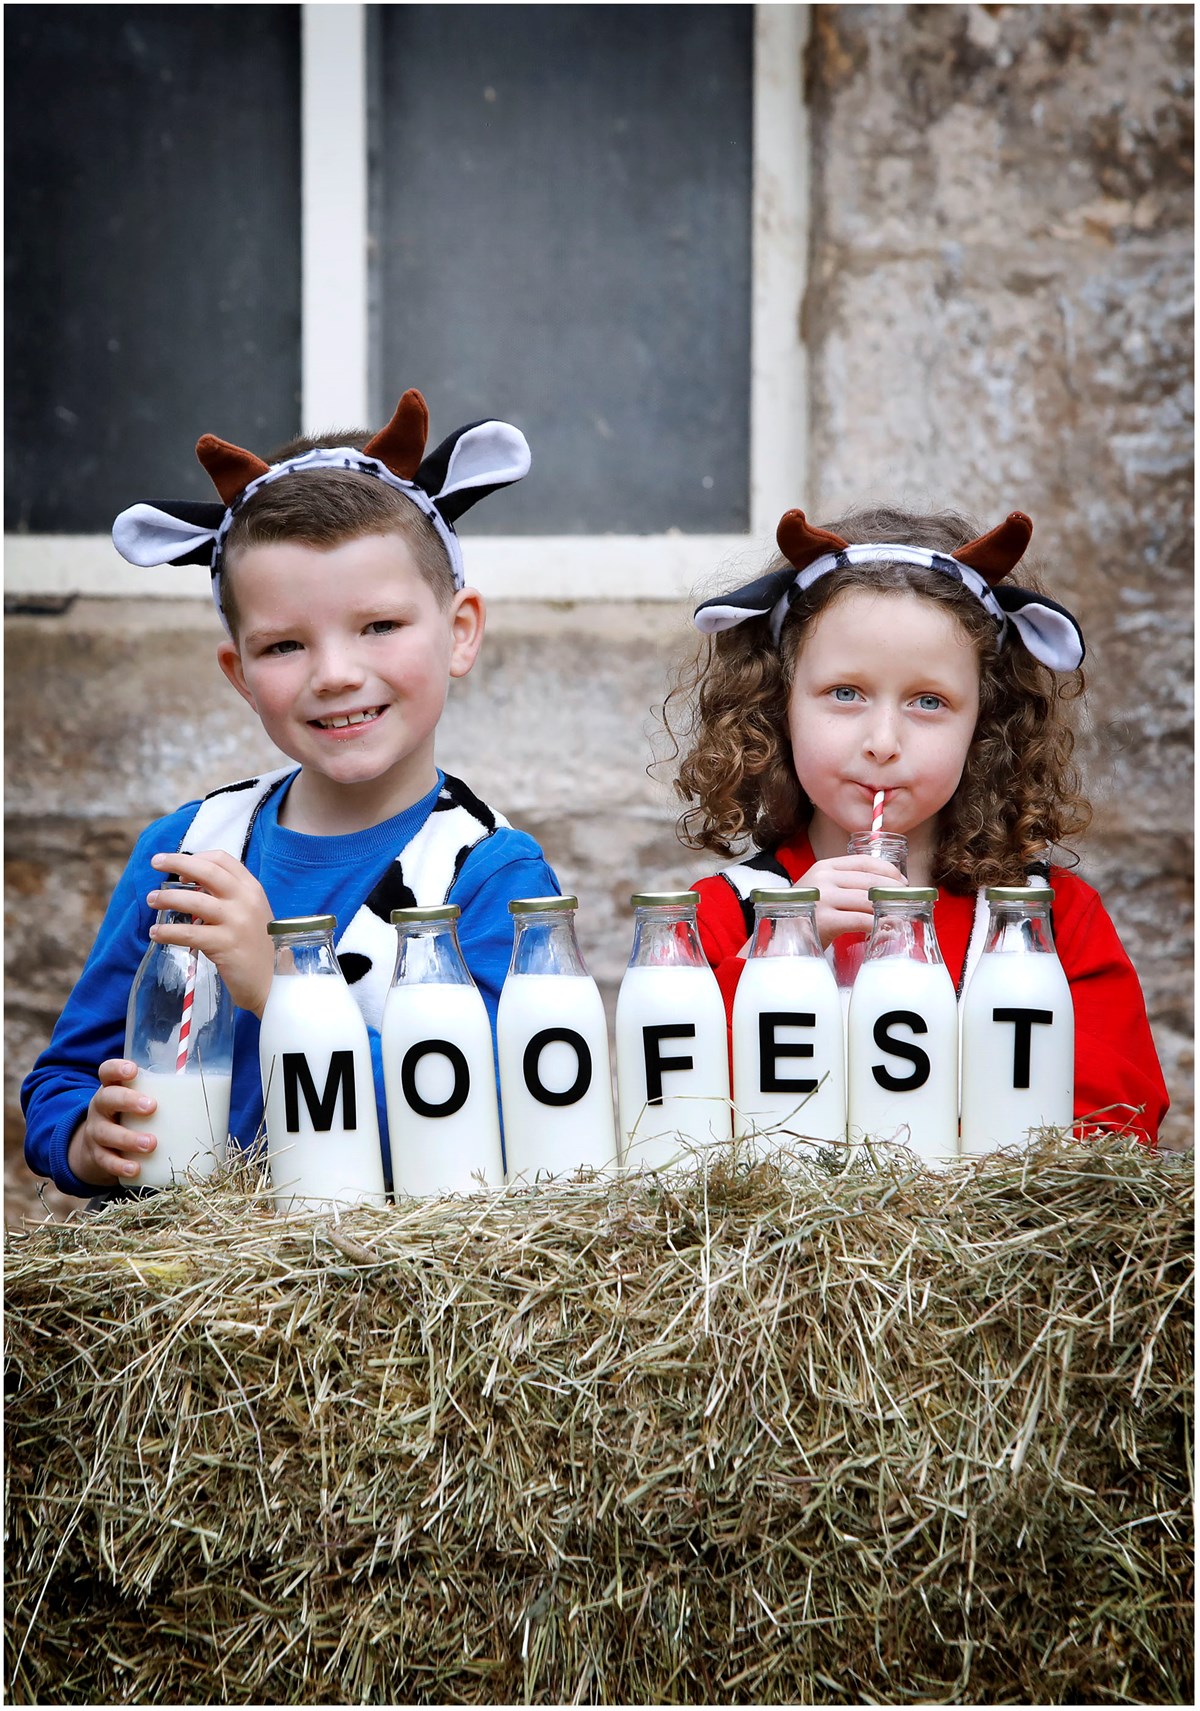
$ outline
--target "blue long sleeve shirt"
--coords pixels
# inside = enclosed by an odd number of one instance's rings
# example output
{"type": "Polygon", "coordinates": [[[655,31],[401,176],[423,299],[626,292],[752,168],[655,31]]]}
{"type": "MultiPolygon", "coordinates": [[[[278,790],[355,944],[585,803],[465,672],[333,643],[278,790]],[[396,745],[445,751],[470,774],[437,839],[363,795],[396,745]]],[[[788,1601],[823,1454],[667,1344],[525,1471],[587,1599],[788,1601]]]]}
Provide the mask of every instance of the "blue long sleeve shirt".
{"type": "MultiPolygon", "coordinates": [[[[162,875],[150,866],[151,855],[178,849],[200,803],[193,801],[151,824],[139,838],[109,904],[90,955],[44,1050],[24,1083],[21,1097],[26,1120],[25,1157],[34,1174],[49,1177],[66,1193],[88,1198],[98,1190],[75,1176],[66,1163],[69,1141],[99,1086],[97,1071],[102,1060],[123,1057],[127,1002],[136,971],[146,951],[155,914],[145,897],[160,886],[162,875]]],[[[271,794],[255,821],[244,863],[265,889],[275,919],[331,913],[341,926],[348,922],[382,874],[427,820],[443,783],[443,774],[427,796],[397,816],[361,832],[329,837],[300,834],[278,824],[286,787],[271,794]]],[[[461,907],[458,934],[464,959],[486,1003],[494,1034],[500,991],[509,965],[514,931],[507,903],[514,898],[559,894],[558,880],[534,839],[516,829],[500,827],[470,850],[447,899],[461,907]]],[[[262,1122],[263,1104],[258,1059],[259,1018],[239,1009],[235,1016],[230,1132],[239,1147],[251,1146],[262,1122]]],[[[385,1169],[391,1177],[378,1031],[370,1031],[385,1169]]]]}

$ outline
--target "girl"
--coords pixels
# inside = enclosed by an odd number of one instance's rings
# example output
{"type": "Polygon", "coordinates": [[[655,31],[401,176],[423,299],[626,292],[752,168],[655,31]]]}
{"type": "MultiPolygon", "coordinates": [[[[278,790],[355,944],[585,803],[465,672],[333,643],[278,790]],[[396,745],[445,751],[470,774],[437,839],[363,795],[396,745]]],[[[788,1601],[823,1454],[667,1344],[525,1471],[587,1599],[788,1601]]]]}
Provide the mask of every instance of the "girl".
{"type": "Polygon", "coordinates": [[[1133,1127],[1153,1142],[1169,1103],[1137,977],[1096,891],[1063,867],[1047,867],[1050,848],[1083,831],[1091,819],[1071,759],[1073,740],[1063,705],[1083,692],[1083,637],[1073,616],[1035,589],[1004,582],[1025,551],[1033,524],[1019,512],[982,537],[965,517],[878,509],[849,515],[827,529],[812,528],[800,510],[786,513],[776,535],[784,559],[755,582],[698,606],[694,623],[709,639],[666,701],[692,700],[675,789],[690,806],[677,823],[682,842],[729,857],[749,839],[759,852],[698,883],[700,936],[731,1011],[753,920],[751,889],[786,884],[818,887],[817,926],[825,947],[871,927],[870,886],[899,882],[899,870],[876,857],[846,854],[849,836],[870,830],[874,799],[882,790],[885,829],[908,837],[908,883],[939,887],[935,923],[943,956],[961,994],[970,946],[972,966],[987,917],[981,888],[1051,876],[1056,946],[1071,986],[1076,1016],[1075,1112],[1111,1127],[1133,1127]]]}

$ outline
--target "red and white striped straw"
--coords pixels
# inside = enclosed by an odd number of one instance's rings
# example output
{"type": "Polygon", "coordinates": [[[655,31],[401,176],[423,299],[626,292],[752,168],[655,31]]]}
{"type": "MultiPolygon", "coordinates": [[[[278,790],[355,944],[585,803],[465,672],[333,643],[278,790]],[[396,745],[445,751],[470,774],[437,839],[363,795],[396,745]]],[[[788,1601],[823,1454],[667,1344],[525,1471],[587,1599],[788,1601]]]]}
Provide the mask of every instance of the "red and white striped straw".
{"type": "Polygon", "coordinates": [[[188,1054],[188,1045],[191,1027],[197,967],[197,954],[193,950],[189,956],[183,1001],[176,1068],[177,1074],[184,1071],[188,1054]]]}
{"type": "Polygon", "coordinates": [[[885,790],[880,790],[874,794],[873,805],[873,814],[871,832],[874,837],[883,833],[883,806],[885,798],[885,790]]]}

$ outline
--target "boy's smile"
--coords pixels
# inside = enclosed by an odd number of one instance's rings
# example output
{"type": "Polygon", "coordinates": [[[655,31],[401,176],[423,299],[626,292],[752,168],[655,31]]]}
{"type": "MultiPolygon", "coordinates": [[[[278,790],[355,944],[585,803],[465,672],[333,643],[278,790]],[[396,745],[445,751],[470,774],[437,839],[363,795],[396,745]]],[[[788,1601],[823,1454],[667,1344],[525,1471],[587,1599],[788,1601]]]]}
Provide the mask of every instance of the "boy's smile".
{"type": "Polygon", "coordinates": [[[328,833],[356,830],[394,815],[419,800],[436,783],[435,738],[451,677],[464,675],[474,662],[484,630],[482,600],[473,590],[461,591],[445,606],[421,574],[406,542],[399,535],[370,535],[325,550],[288,541],[244,548],[232,568],[239,625],[237,641],[222,643],[217,654],[225,674],[255,710],[271,740],[303,768],[286,798],[281,819],[294,830],[328,833]]]}
{"type": "Polygon", "coordinates": [[[933,855],[937,816],[956,790],[975,729],[979,705],[979,668],[975,649],[952,614],[920,594],[851,590],[841,595],[816,618],[800,643],[789,700],[788,723],[797,778],[814,806],[809,835],[817,857],[845,854],[848,834],[870,830],[874,794],[883,789],[885,830],[908,835],[911,856],[933,855]]]}
{"type": "Polygon", "coordinates": [[[341,715],[332,715],[309,722],[314,726],[333,735],[352,735],[367,723],[372,723],[384,713],[384,707],[381,706],[341,715]]]}

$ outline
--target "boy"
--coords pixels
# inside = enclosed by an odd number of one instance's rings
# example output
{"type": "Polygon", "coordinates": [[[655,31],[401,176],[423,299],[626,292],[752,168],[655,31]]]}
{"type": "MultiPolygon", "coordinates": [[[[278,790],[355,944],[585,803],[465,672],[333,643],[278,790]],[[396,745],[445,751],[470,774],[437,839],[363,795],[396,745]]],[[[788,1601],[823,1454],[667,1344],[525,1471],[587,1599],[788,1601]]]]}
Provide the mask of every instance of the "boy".
{"type": "Polygon", "coordinates": [[[271,918],[335,914],[339,960],[371,1030],[382,1133],[386,1136],[378,1032],[396,953],[391,909],[456,902],[463,955],[487,1003],[493,1024],[512,945],[509,899],[558,893],[558,882],[535,843],[435,766],[435,738],[451,679],[469,673],[483,641],[484,603],[465,583],[454,522],[474,501],[526,474],[530,452],[520,431],[495,420],[469,425],[424,457],[428,417],[421,394],[409,390],[382,432],[294,442],[271,464],[206,434],[196,448],[221,497],[220,504],[136,505],[117,518],[112,539],[123,556],[141,565],[211,561],[214,598],[227,634],[217,649],[221,669],[295,766],[226,787],[153,823],[138,841],[110,903],[86,966],[22,1091],[27,1163],[66,1192],[83,1196],[133,1185],[155,1137],[122,1128],[121,1112],[152,1112],[154,1102],[131,1091],[135,1067],[120,1057],[129,989],[149,941],[193,946],[214,961],[237,1007],[230,1131],[243,1148],[252,1144],[262,1119],[257,1030],[272,978],[271,918]],[[170,873],[195,883],[192,925],[154,926],[155,912],[178,897],[155,888],[170,873]]]}

